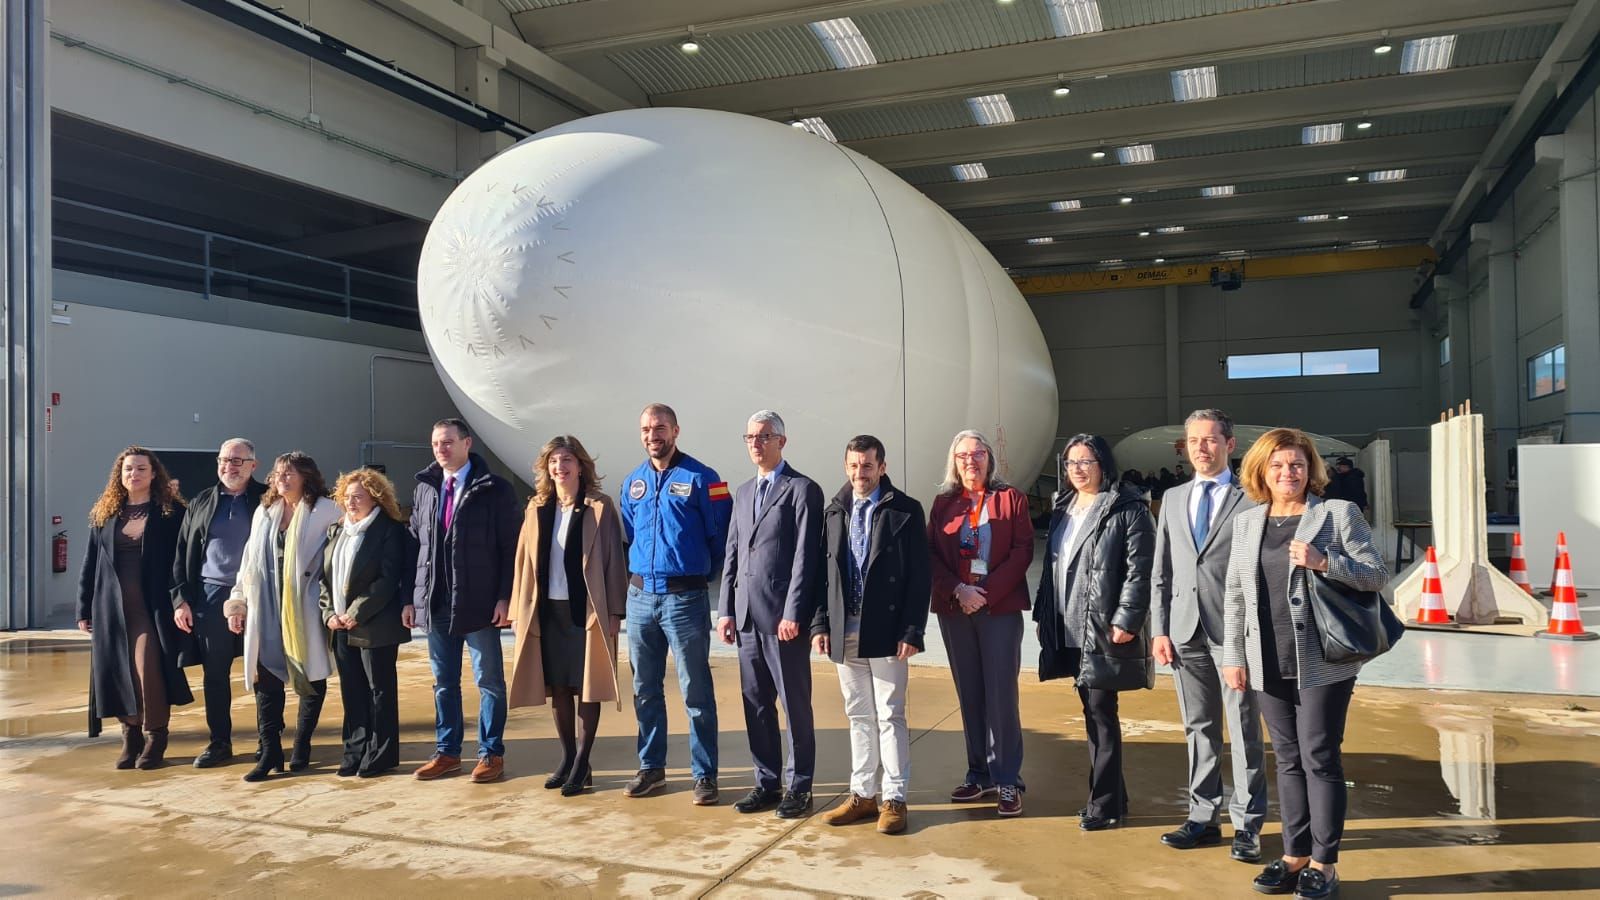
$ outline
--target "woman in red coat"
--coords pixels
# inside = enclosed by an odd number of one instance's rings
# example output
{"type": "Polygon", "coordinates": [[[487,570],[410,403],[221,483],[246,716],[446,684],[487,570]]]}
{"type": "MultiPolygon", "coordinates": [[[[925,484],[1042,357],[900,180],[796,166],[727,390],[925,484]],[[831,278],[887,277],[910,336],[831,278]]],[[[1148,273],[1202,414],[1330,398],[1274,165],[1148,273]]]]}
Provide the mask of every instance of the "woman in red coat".
{"type": "Polygon", "coordinates": [[[1025,575],[1033,557],[1034,533],[1025,495],[995,477],[996,459],[992,446],[982,434],[969,430],[956,435],[950,448],[945,480],[930,512],[929,537],[932,562],[932,611],[936,613],[957,690],[966,741],[968,768],[965,780],[950,793],[956,803],[997,799],[999,816],[1021,815],[1023,786],[1020,771],[1023,747],[1018,701],[1023,615],[1031,603],[1025,575]]]}

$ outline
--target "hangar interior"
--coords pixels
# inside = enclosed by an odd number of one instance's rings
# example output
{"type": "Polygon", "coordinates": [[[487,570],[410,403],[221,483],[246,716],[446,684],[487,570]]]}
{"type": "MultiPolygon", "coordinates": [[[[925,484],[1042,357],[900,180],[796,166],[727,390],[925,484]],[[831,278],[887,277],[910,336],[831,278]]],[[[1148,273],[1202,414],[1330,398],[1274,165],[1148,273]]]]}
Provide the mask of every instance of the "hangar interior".
{"type": "MultiPolygon", "coordinates": [[[[87,510],[116,451],[130,442],[203,455],[234,433],[260,438],[263,457],[300,447],[333,470],[380,462],[403,484],[427,459],[427,425],[453,410],[420,334],[414,278],[427,225],[451,190],[483,161],[529,134],[595,113],[650,106],[722,109],[788,123],[880,162],[957,217],[1013,276],[1039,322],[1056,368],[1059,440],[1080,430],[1115,438],[1218,405],[1243,423],[1295,425],[1361,445],[1381,435],[1405,453],[1426,450],[1426,425],[1464,401],[1485,414],[1490,511],[1515,512],[1510,452],[1519,439],[1600,442],[1600,226],[1597,183],[1600,3],[1588,0],[738,0],[451,0],[36,0],[8,5],[7,47],[38,43],[36,128],[11,128],[8,186],[36,179],[34,320],[8,290],[7,558],[14,561],[0,627],[68,626],[87,510]],[[43,544],[66,532],[67,574],[51,573],[43,544]],[[16,176],[20,141],[32,141],[37,162],[16,176]]],[[[7,53],[12,80],[28,60],[7,53]]]]}

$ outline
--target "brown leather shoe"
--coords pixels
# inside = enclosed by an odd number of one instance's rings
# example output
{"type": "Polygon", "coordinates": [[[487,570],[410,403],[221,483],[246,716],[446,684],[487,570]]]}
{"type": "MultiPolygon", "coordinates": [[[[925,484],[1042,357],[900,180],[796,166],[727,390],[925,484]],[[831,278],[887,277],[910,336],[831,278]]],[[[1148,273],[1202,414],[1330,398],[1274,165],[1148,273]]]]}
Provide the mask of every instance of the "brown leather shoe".
{"type": "Polygon", "coordinates": [[[908,823],[908,814],[907,807],[904,801],[890,800],[884,803],[878,819],[877,830],[884,834],[898,834],[904,832],[908,823]]]}
{"type": "Polygon", "coordinates": [[[487,783],[497,781],[503,776],[504,770],[503,757],[491,755],[479,759],[470,776],[472,783],[487,783]]]}
{"type": "Polygon", "coordinates": [[[459,757],[436,753],[428,762],[415,771],[414,776],[417,780],[434,780],[448,775],[460,773],[461,762],[459,757]]]}
{"type": "Polygon", "coordinates": [[[879,807],[876,799],[864,797],[852,793],[848,801],[824,815],[823,820],[827,825],[839,826],[851,824],[878,815],[879,807]]]}

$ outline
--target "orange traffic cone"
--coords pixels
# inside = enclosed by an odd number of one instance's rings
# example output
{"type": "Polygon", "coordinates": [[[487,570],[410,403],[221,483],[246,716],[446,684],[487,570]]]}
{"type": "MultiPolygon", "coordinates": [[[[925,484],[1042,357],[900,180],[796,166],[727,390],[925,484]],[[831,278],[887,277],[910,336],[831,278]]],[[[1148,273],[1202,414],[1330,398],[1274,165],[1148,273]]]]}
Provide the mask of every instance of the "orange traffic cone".
{"type": "Polygon", "coordinates": [[[1428,546],[1423,572],[1423,586],[1421,594],[1421,603],[1414,624],[1425,625],[1453,625],[1452,621],[1445,608],[1440,574],[1434,547],[1428,546]]]}
{"type": "Polygon", "coordinates": [[[1539,634],[1540,638],[1574,641],[1600,640],[1600,634],[1584,631],[1577,604],[1577,596],[1569,556],[1564,550],[1557,559],[1556,582],[1552,596],[1553,604],[1548,630],[1539,634]]]}
{"type": "Polygon", "coordinates": [[[1531,596],[1534,592],[1530,584],[1521,535],[1518,531],[1513,536],[1509,573],[1511,580],[1531,596]]]}
{"type": "Polygon", "coordinates": [[[1560,567],[1560,557],[1568,552],[1567,542],[1564,531],[1558,532],[1555,561],[1553,568],[1551,583],[1549,594],[1554,597],[1556,590],[1557,579],[1560,567]]]}

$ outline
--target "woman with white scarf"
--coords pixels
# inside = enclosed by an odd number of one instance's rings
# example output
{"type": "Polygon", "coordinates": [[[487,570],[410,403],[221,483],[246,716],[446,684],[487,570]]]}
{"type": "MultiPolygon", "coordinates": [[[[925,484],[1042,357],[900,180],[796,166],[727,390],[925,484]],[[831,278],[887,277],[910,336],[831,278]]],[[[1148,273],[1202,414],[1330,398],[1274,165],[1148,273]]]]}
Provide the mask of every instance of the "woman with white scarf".
{"type": "Polygon", "coordinates": [[[255,513],[235,586],[224,608],[231,630],[244,635],[244,676],[247,689],[253,689],[258,707],[259,755],[256,765],[243,779],[255,783],[284,768],[282,737],[287,685],[292,685],[300,699],[296,733],[289,769],[300,772],[310,764],[310,742],[326,696],[326,681],[332,669],[328,638],[319,614],[320,580],[329,528],[339,517],[338,506],[329,499],[325,481],[313,459],[300,451],[293,451],[276,457],[266,491],[255,513]]]}
{"type": "Polygon", "coordinates": [[[399,645],[411,640],[410,630],[402,620],[402,611],[409,602],[407,560],[415,561],[415,553],[409,551],[409,535],[398,510],[395,487],[387,477],[373,469],[360,469],[341,475],[332,495],[346,513],[330,530],[321,581],[320,618],[331,632],[344,712],[343,733],[344,755],[337,775],[370,778],[392,771],[399,763],[399,721],[396,668],[399,645]]]}

